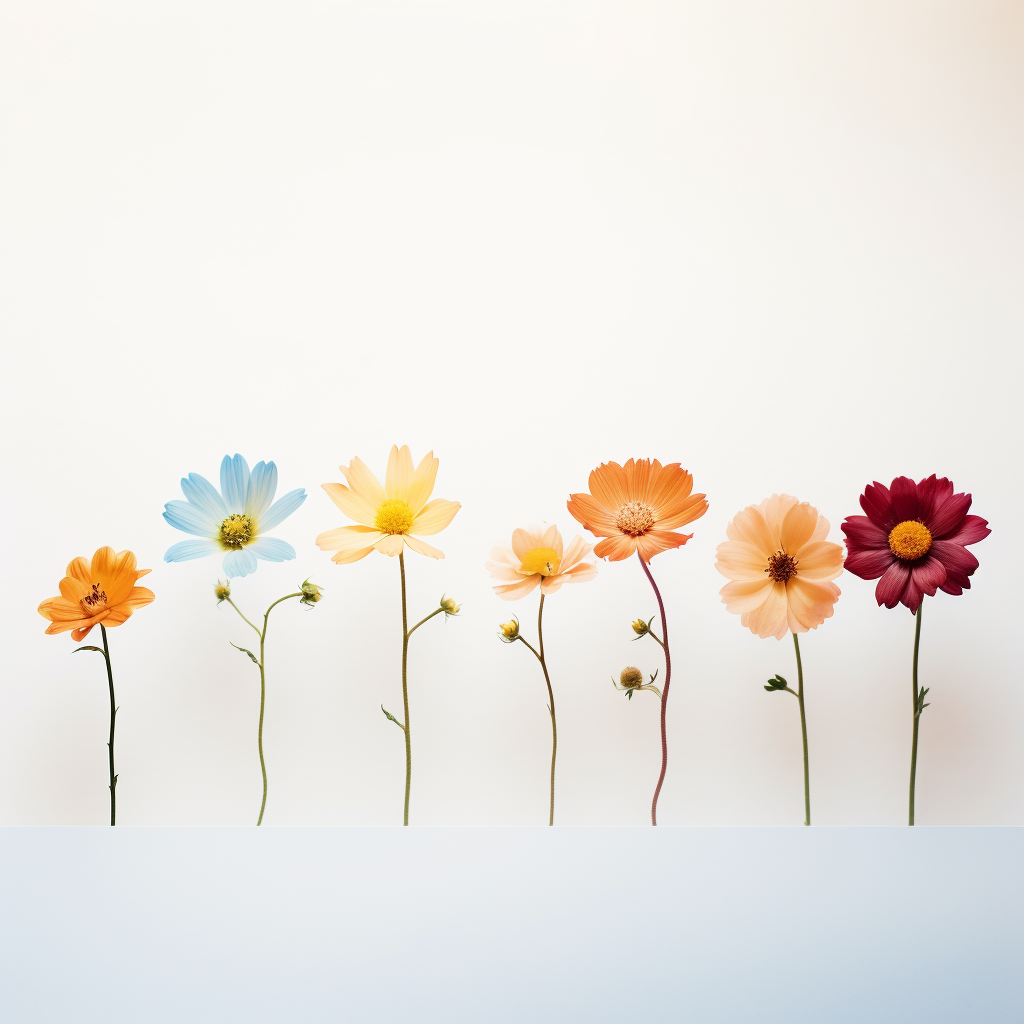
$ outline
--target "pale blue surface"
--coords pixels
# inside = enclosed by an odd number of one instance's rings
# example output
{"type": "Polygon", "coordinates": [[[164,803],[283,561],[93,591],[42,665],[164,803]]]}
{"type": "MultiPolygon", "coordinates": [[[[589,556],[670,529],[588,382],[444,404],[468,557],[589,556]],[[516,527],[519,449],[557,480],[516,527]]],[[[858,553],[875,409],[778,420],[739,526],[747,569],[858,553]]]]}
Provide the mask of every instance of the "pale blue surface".
{"type": "Polygon", "coordinates": [[[192,829],[0,829],[0,1020],[7,1022],[405,1021],[770,1022],[1017,1022],[1024,1016],[1020,872],[1024,835],[1021,829],[192,829]]]}

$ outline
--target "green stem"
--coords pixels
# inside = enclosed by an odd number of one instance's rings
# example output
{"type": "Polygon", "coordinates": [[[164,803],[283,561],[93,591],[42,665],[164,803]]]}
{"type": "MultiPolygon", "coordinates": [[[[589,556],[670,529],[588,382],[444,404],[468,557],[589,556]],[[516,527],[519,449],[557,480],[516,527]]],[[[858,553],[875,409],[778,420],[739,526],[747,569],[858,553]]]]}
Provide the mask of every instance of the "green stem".
{"type": "Polygon", "coordinates": [[[404,802],[403,825],[408,827],[412,768],[411,737],[407,674],[408,646],[411,632],[408,628],[406,580],[403,550],[399,555],[401,586],[403,643],[402,656],[402,680],[404,715],[404,733],[406,752],[406,777],[404,802]]]}
{"type": "Polygon", "coordinates": [[[103,644],[103,652],[107,669],[110,704],[110,718],[108,748],[109,776],[110,806],[110,825],[114,826],[116,822],[116,788],[117,778],[114,765],[114,749],[116,709],[114,686],[106,630],[101,622],[101,632],[103,644]]]}
{"type": "Polygon", "coordinates": [[[411,637],[412,633],[421,626],[435,616],[443,612],[443,608],[439,607],[426,616],[412,627],[412,628],[408,630],[408,636],[411,637]]]}
{"type": "Polygon", "coordinates": [[[915,823],[915,792],[920,713],[919,706],[920,700],[919,696],[918,673],[919,651],[923,602],[923,597],[915,616],[916,620],[913,656],[912,681],[913,693],[913,727],[911,761],[909,789],[909,803],[908,824],[912,827],[915,823]]]}
{"type": "Polygon", "coordinates": [[[544,603],[544,596],[542,592],[538,614],[538,634],[540,651],[536,649],[520,635],[515,638],[520,641],[530,650],[541,665],[549,695],[549,702],[548,709],[551,717],[552,729],[552,755],[551,760],[550,783],[549,826],[553,826],[555,799],[555,770],[557,750],[557,727],[553,691],[544,655],[542,624],[542,618],[544,603]]]}
{"type": "Polygon", "coordinates": [[[809,764],[807,732],[805,710],[803,677],[801,655],[797,634],[793,632],[793,636],[798,672],[798,690],[796,695],[798,699],[800,714],[803,750],[804,790],[805,816],[805,826],[809,826],[811,822],[809,778],[809,764]]]}

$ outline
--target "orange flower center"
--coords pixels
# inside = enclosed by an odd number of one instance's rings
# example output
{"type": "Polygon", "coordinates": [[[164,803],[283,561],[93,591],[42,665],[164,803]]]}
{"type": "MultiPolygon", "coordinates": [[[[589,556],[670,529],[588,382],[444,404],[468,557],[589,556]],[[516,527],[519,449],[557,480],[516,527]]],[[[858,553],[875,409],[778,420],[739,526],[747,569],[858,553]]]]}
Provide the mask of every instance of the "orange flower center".
{"type": "Polygon", "coordinates": [[[783,551],[779,550],[768,558],[768,565],[764,570],[774,582],[785,583],[797,574],[798,563],[796,559],[783,551]]]}
{"type": "Polygon", "coordinates": [[[222,546],[229,548],[240,548],[253,539],[253,521],[245,514],[232,514],[223,520],[220,529],[220,539],[222,546]]]}
{"type": "Polygon", "coordinates": [[[91,592],[80,600],[80,604],[87,616],[92,616],[97,614],[105,608],[107,604],[107,596],[105,591],[100,591],[98,585],[94,583],[92,586],[91,592]]]}
{"type": "Polygon", "coordinates": [[[388,499],[378,508],[375,518],[376,529],[383,533],[391,535],[408,533],[412,525],[414,517],[408,503],[400,499],[388,499]]]}
{"type": "Polygon", "coordinates": [[[888,539],[889,546],[893,554],[904,560],[915,560],[924,556],[932,546],[932,535],[925,525],[917,521],[904,521],[895,526],[889,534],[888,539]]]}
{"type": "Polygon", "coordinates": [[[531,575],[536,574],[547,576],[557,573],[561,560],[553,549],[544,547],[532,549],[525,554],[521,562],[520,572],[531,575]]]}
{"type": "Polygon", "coordinates": [[[619,508],[616,520],[616,525],[623,533],[635,537],[642,535],[652,528],[655,522],[655,516],[652,508],[644,502],[638,501],[630,501],[619,508]]]}

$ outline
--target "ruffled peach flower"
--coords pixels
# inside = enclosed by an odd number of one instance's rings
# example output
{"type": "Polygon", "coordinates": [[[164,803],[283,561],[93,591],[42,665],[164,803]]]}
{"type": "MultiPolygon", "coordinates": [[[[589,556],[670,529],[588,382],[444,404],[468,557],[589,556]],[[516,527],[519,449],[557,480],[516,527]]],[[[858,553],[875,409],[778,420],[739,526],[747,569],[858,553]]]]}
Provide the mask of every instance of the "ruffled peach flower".
{"type": "Polygon", "coordinates": [[[406,546],[419,553],[438,559],[444,558],[444,554],[413,535],[435,535],[447,526],[461,507],[459,503],[440,499],[430,501],[439,462],[430,451],[414,470],[409,448],[392,446],[383,487],[360,459],[354,458],[349,466],[339,466],[349,485],[328,483],[321,485],[341,511],[360,525],[342,527],[322,533],[315,540],[321,550],[338,552],[331,557],[334,562],[341,564],[358,561],[374,550],[390,556],[400,555],[406,546]]]}
{"type": "Polygon", "coordinates": [[[572,494],[568,503],[569,512],[588,530],[602,539],[593,550],[595,555],[613,560],[623,560],[639,550],[640,557],[648,564],[655,554],[684,545],[693,536],[672,532],[704,515],[708,507],[704,494],[692,494],[692,476],[677,463],[662,466],[658,461],[629,459],[623,467],[614,462],[601,465],[589,475],[590,493],[572,494]]]}
{"type": "Polygon", "coordinates": [[[797,634],[816,628],[832,614],[841,590],[832,581],[843,572],[843,555],[841,545],[826,541],[830,524],[816,509],[792,496],[775,494],[757,506],[749,506],[735,516],[727,528],[728,541],[718,545],[716,568],[731,580],[720,592],[728,611],[741,615],[741,623],[762,638],[774,636],[781,640],[789,630],[797,634]]]}
{"type": "Polygon", "coordinates": [[[60,596],[46,599],[38,607],[39,614],[50,621],[45,634],[55,634],[71,630],[74,641],[81,641],[97,623],[110,628],[124,623],[136,609],[151,603],[156,598],[152,591],[135,585],[137,580],[152,571],[148,569],[138,570],[135,553],[127,550],[115,553],[111,547],[102,547],[96,551],[90,563],[85,557],[77,557],[67,566],[67,574],[59,583],[60,596]]]}
{"type": "Polygon", "coordinates": [[[566,582],[577,583],[592,579],[597,573],[596,564],[581,561],[591,551],[593,546],[576,536],[565,549],[557,525],[535,526],[528,529],[516,529],[513,534],[511,547],[499,546],[493,548],[486,566],[493,578],[507,582],[492,588],[504,600],[517,600],[529,594],[539,585],[543,596],[554,593],[566,582]]]}

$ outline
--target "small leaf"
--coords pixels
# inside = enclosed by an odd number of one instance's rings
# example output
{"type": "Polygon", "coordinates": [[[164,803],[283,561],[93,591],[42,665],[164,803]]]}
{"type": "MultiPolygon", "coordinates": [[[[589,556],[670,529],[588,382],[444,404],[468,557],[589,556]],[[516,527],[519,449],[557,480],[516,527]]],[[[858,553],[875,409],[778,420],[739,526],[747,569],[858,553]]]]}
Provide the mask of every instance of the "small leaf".
{"type": "Polygon", "coordinates": [[[400,728],[404,731],[405,727],[390,713],[381,705],[381,709],[384,714],[388,720],[393,722],[400,728]]]}
{"type": "Polygon", "coordinates": [[[249,650],[238,646],[233,644],[233,642],[228,642],[234,647],[240,651],[247,654],[251,660],[254,664],[259,665],[258,661],[254,654],[249,650]]]}
{"type": "Polygon", "coordinates": [[[87,645],[76,649],[71,653],[76,653],[80,651],[94,651],[103,654],[103,649],[95,646],[87,645]]]}

